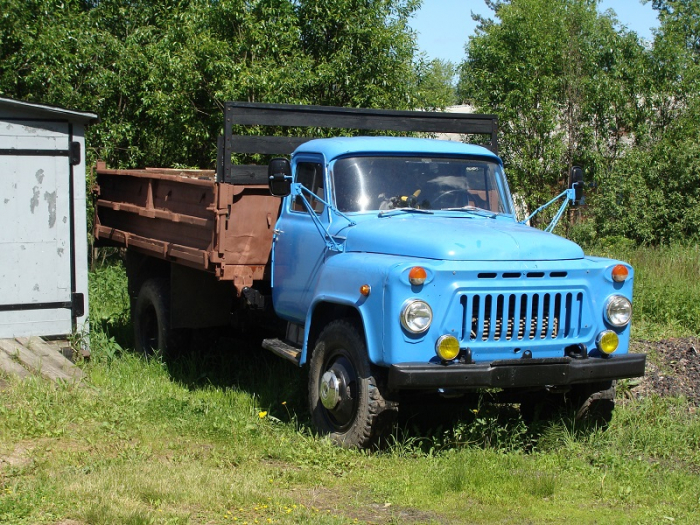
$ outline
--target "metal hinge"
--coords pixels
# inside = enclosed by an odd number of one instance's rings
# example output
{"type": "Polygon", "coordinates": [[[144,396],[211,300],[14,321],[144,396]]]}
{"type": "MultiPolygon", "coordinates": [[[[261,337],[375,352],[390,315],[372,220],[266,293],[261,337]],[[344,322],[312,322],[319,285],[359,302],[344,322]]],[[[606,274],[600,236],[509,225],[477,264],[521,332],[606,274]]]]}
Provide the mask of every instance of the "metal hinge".
{"type": "Polygon", "coordinates": [[[80,143],[76,141],[70,142],[69,153],[69,158],[70,164],[74,166],[80,164],[81,160],[81,150],[80,143]]]}
{"type": "Polygon", "coordinates": [[[85,308],[84,293],[72,293],[71,298],[71,308],[73,317],[82,317],[85,313],[85,308]]]}

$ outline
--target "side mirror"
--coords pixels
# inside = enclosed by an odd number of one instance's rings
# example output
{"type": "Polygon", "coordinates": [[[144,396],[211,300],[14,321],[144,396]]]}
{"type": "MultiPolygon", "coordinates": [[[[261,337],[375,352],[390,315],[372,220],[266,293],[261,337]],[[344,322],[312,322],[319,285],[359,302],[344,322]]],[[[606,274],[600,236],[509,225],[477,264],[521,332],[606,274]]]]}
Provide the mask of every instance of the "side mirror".
{"type": "Polygon", "coordinates": [[[289,160],[285,158],[276,158],[271,160],[268,166],[268,182],[271,195],[280,197],[284,197],[290,194],[291,190],[291,166],[289,160]]]}
{"type": "Polygon", "coordinates": [[[584,188],[584,173],[582,168],[578,166],[572,166],[569,177],[569,188],[574,189],[575,193],[575,197],[572,204],[576,205],[580,205],[584,203],[583,186],[584,188]]]}

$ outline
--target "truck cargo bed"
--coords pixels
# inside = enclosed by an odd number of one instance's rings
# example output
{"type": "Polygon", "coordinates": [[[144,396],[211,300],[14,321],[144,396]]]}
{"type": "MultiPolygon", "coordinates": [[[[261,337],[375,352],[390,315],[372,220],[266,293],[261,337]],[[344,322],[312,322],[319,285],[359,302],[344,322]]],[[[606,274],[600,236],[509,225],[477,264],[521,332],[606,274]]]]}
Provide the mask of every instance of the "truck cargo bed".
{"type": "Polygon", "coordinates": [[[267,279],[273,231],[279,212],[280,200],[270,195],[267,185],[235,185],[215,182],[215,171],[148,168],[141,170],[122,170],[108,169],[101,161],[96,168],[96,216],[94,234],[99,244],[132,248],[151,256],[214,273],[219,280],[231,280],[239,292],[254,281],[267,279]]]}

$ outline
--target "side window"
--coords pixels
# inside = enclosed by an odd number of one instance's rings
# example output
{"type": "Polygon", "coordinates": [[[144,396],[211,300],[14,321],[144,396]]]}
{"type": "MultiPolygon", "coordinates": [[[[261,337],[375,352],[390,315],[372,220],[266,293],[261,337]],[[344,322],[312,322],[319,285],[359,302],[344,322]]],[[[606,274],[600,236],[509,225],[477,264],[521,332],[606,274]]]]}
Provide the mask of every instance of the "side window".
{"type": "MultiPolygon", "coordinates": [[[[314,194],[304,193],[307,199],[316,213],[319,214],[324,210],[324,204],[312,195],[324,199],[324,185],[322,164],[307,162],[299,162],[296,168],[296,182],[300,183],[314,194]]],[[[307,212],[301,197],[297,196],[292,204],[292,211],[307,212]]]]}

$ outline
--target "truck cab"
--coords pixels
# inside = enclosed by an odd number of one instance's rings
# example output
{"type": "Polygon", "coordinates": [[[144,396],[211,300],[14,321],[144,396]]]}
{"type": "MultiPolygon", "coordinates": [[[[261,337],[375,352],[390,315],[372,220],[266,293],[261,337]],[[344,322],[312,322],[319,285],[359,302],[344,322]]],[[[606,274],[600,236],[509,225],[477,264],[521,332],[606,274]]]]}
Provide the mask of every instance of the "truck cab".
{"type": "Polygon", "coordinates": [[[309,400],[314,424],[341,444],[365,446],[380,436],[398,405],[401,390],[456,392],[492,387],[523,395],[545,389],[567,395],[609,397],[614,379],[643,375],[645,355],[628,354],[633,278],[633,269],[623,262],[585,256],[578,244],[517,222],[501,159],[486,148],[454,142],[415,138],[357,137],[312,140],[297,148],[288,165],[278,161],[270,175],[272,192],[285,195],[273,237],[272,294],[275,313],[289,322],[288,339],[299,347],[298,365],[310,364],[309,400]]]}

